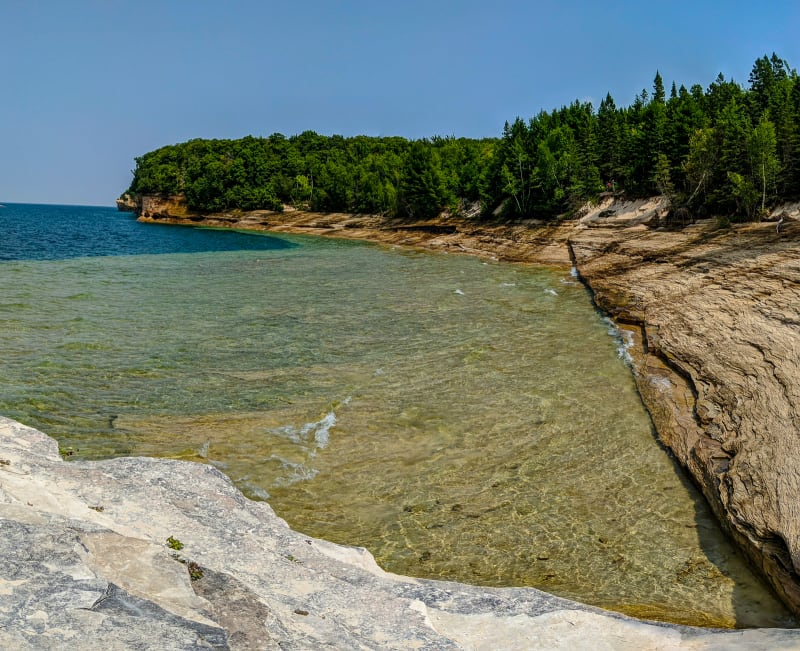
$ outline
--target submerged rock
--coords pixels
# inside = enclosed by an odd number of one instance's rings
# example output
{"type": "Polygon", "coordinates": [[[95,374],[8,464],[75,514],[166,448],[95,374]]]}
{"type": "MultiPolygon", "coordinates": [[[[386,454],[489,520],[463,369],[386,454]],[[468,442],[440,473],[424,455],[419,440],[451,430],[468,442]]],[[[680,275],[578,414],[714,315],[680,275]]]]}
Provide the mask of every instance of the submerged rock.
{"type": "Polygon", "coordinates": [[[800,631],[769,629],[725,632],[646,623],[557,598],[533,589],[493,589],[402,577],[383,572],[365,550],[336,545],[293,532],[266,503],[247,500],[224,475],[208,465],[163,459],[125,458],[95,462],[63,462],[54,441],[44,434],[5,418],[0,423],[0,649],[47,649],[148,648],[159,649],[531,649],[800,649],[800,631]]]}

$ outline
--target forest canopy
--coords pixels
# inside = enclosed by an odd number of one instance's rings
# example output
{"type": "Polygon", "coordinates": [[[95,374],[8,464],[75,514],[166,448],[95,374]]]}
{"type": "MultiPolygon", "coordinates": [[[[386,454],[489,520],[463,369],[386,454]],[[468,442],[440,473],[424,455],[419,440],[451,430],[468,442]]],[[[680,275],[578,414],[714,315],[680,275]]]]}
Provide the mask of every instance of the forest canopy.
{"type": "Polygon", "coordinates": [[[591,103],[578,101],[549,112],[543,111],[526,121],[520,118],[505,124],[501,137],[480,140],[441,136],[413,141],[399,137],[325,136],[309,131],[288,138],[277,133],[265,138],[249,136],[238,140],[194,140],[161,148],[137,158],[129,195],[184,195],[190,208],[205,212],[260,209],[280,210],[285,204],[317,211],[368,213],[415,219],[431,217],[446,209],[457,214],[477,205],[483,217],[498,216],[508,219],[550,219],[571,214],[581,205],[605,192],[634,197],[661,195],[689,211],[756,220],[776,200],[800,197],[800,80],[788,63],[775,54],[755,60],[746,88],[720,74],[707,88],[672,84],[667,93],[662,76],[656,71],[651,90],[643,89],[629,106],[619,107],[609,94],[595,108],[591,103]]]}

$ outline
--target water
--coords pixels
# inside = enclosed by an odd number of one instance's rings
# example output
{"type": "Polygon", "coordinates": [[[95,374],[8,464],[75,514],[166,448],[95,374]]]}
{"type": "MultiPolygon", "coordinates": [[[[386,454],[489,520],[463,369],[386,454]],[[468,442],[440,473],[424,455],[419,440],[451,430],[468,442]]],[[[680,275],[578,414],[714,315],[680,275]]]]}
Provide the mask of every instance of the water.
{"type": "Polygon", "coordinates": [[[187,229],[158,224],[145,228],[129,213],[118,213],[111,208],[23,204],[5,204],[0,210],[0,261],[21,260],[57,260],[83,257],[249,250],[281,249],[291,246],[287,241],[267,236],[229,232],[222,236],[209,229],[187,229]]]}
{"type": "Polygon", "coordinates": [[[309,237],[281,237],[141,224],[110,209],[10,205],[0,210],[0,351],[0,412],[54,435],[72,459],[153,454],[216,464],[251,497],[265,499],[298,530],[346,544],[366,545],[386,569],[399,573],[492,585],[528,585],[623,612],[679,622],[723,626],[794,625],[790,618],[722,536],[706,506],[655,441],[624,361],[624,344],[592,308],[584,288],[566,271],[509,265],[309,237]]]}

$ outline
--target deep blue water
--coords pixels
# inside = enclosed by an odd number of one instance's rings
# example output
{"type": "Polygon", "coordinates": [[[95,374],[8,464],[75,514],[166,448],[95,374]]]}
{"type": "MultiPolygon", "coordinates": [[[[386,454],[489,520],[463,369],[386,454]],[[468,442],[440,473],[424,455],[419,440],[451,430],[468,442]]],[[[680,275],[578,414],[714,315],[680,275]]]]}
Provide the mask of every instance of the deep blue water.
{"type": "Polygon", "coordinates": [[[17,260],[54,260],[98,256],[205,252],[279,249],[294,246],[291,242],[266,235],[161,224],[144,224],[137,222],[133,214],[119,212],[116,208],[100,207],[22,204],[9,203],[0,208],[0,261],[17,260]]]}

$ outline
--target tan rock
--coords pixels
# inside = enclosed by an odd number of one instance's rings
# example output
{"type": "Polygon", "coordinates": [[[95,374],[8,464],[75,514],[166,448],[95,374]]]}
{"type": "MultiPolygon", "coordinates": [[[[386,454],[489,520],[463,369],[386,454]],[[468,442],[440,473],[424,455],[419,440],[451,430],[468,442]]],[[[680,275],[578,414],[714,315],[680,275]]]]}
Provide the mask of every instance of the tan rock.
{"type": "Polygon", "coordinates": [[[573,234],[570,245],[580,274],[594,292],[596,303],[618,320],[636,326],[642,334],[632,352],[637,383],[660,436],[695,479],[725,527],[796,613],[800,613],[800,382],[800,250],[796,238],[800,231],[794,223],[777,235],[773,224],[755,224],[717,231],[711,223],[703,223],[679,233],[629,229],[587,229],[573,234]]]}

